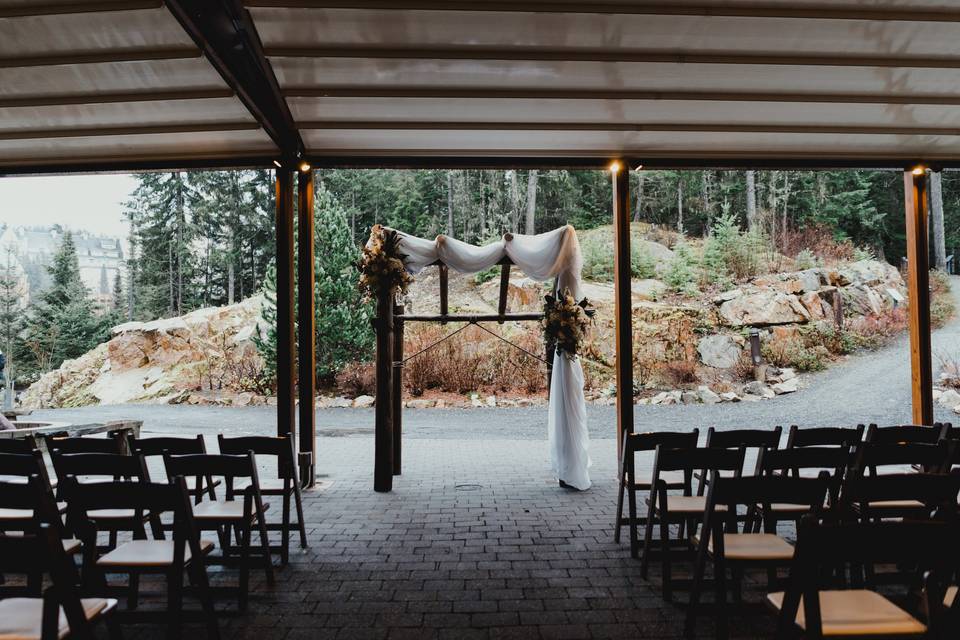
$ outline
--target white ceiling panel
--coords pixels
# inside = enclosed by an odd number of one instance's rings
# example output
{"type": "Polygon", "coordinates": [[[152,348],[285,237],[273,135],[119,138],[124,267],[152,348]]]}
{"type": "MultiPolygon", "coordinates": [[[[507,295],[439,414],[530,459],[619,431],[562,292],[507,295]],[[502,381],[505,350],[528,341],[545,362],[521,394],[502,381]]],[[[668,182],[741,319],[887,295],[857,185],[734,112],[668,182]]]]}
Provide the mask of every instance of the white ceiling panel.
{"type": "Polygon", "coordinates": [[[152,125],[168,125],[188,123],[215,123],[231,122],[254,123],[255,119],[236,98],[213,99],[172,101],[127,102],[91,105],[65,105],[34,107],[0,108],[0,133],[13,130],[24,131],[51,129],[115,126],[152,125]]]}

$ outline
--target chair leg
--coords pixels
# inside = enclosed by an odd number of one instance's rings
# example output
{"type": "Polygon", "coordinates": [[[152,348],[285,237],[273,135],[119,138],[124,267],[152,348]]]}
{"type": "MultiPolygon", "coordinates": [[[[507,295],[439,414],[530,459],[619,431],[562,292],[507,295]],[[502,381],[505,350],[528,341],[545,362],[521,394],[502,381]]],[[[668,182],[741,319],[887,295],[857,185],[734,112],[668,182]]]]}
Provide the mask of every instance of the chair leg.
{"type": "MultiPolygon", "coordinates": [[[[645,535],[643,543],[643,554],[641,562],[641,575],[645,580],[648,574],[649,560],[651,553],[655,510],[656,506],[656,497],[651,497],[651,503],[649,507],[645,524],[645,535]]],[[[632,544],[636,535],[636,524],[632,524],[631,528],[632,544]]]]}
{"type": "Polygon", "coordinates": [[[285,567],[289,561],[289,545],[290,523],[290,492],[285,492],[283,497],[282,510],[282,520],[281,563],[285,567]]]}
{"type": "Polygon", "coordinates": [[[669,521],[662,512],[660,522],[660,539],[662,551],[661,566],[662,564],[662,596],[664,600],[668,602],[672,601],[672,574],[670,552],[670,546],[669,521]]]}
{"type": "Polygon", "coordinates": [[[274,575],[269,541],[265,519],[262,510],[257,516],[257,522],[259,529],[265,570],[268,584],[274,585],[274,575]]]}
{"type": "MultiPolygon", "coordinates": [[[[636,492],[632,486],[626,488],[628,499],[629,522],[630,538],[630,547],[631,557],[638,558],[639,552],[639,546],[638,533],[636,492]]],[[[619,525],[617,529],[619,533],[619,525]]]]}
{"type": "Polygon", "coordinates": [[[614,542],[619,543],[621,539],[621,524],[623,513],[623,506],[625,487],[625,473],[621,468],[620,475],[616,513],[614,528],[614,542]]]}
{"type": "Polygon", "coordinates": [[[138,608],[139,586],[139,574],[134,572],[129,574],[128,589],[128,602],[127,606],[129,610],[134,610],[138,608]]]}
{"type": "Polygon", "coordinates": [[[206,572],[206,568],[203,562],[195,562],[188,566],[190,572],[191,584],[196,587],[198,598],[200,601],[207,627],[208,636],[209,640],[219,640],[220,634],[210,589],[209,579],[206,572]]]}
{"type": "Polygon", "coordinates": [[[167,636],[170,640],[174,640],[181,637],[182,614],[183,576],[183,567],[179,566],[170,571],[167,576],[168,598],[168,617],[167,636]]]}
{"type": "Polygon", "coordinates": [[[696,624],[696,614],[699,603],[706,564],[708,556],[709,534],[706,528],[704,528],[697,550],[694,568],[694,572],[686,618],[684,633],[685,637],[689,638],[693,637],[696,624]]]}
{"type": "Polygon", "coordinates": [[[241,612],[246,612],[248,604],[250,562],[251,527],[248,523],[243,529],[242,540],[240,551],[241,555],[240,564],[238,607],[241,612]]]}
{"type": "Polygon", "coordinates": [[[300,544],[301,548],[308,548],[303,509],[301,489],[298,483],[294,483],[294,491],[295,505],[297,513],[299,533],[300,533],[300,544]]]}
{"type": "Polygon", "coordinates": [[[729,637],[728,624],[728,618],[726,604],[726,567],[722,554],[718,553],[715,557],[714,566],[714,579],[715,583],[717,612],[716,619],[716,636],[717,640],[725,640],[729,637]]]}

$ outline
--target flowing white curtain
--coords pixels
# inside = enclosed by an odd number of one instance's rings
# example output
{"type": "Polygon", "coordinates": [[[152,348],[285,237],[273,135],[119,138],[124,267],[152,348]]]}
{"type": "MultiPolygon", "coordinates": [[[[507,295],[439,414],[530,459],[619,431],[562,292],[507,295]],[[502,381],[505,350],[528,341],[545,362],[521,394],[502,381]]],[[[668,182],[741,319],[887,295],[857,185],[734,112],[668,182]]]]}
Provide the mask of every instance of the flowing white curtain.
{"type": "MultiPolygon", "coordinates": [[[[399,249],[405,256],[405,267],[413,275],[438,260],[460,273],[471,274],[490,268],[506,257],[530,278],[541,281],[556,277],[559,291],[568,289],[574,297],[580,298],[582,258],[575,229],[569,225],[546,233],[534,235],[507,234],[499,241],[480,247],[442,235],[433,240],[420,238],[398,231],[399,249]]],[[[553,371],[548,412],[548,437],[553,471],[561,481],[583,491],[590,487],[588,446],[589,442],[586,421],[583,372],[578,358],[570,358],[558,352],[554,355],[553,371]]]]}

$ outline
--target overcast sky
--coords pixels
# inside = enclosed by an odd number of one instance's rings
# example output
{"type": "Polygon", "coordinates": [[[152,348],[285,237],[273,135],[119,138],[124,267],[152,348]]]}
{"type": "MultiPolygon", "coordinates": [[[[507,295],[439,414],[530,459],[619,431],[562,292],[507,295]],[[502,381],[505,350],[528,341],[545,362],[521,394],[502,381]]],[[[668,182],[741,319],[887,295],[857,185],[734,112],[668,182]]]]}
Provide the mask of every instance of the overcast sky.
{"type": "Polygon", "coordinates": [[[130,175],[122,174],[22,177],[0,177],[0,222],[18,226],[47,225],[60,224],[76,230],[86,230],[97,233],[126,238],[127,224],[123,215],[123,205],[137,184],[130,175]]]}

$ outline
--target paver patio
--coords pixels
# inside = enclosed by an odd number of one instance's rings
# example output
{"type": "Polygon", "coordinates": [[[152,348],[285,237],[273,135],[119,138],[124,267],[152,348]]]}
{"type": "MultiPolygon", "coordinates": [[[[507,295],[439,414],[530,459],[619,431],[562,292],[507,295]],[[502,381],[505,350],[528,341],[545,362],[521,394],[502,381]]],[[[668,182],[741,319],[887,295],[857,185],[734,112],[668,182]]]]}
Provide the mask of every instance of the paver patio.
{"type": "MultiPolygon", "coordinates": [[[[253,571],[250,611],[247,615],[227,614],[221,621],[223,637],[265,640],[311,638],[678,638],[682,631],[684,609],[659,598],[659,574],[654,566],[649,582],[639,576],[639,562],[630,558],[628,545],[613,543],[612,526],[616,503],[615,443],[613,439],[592,441],[594,487],[585,493],[560,489],[549,473],[546,441],[412,439],[405,443],[404,472],[389,495],[372,492],[373,438],[325,438],[318,442],[325,487],[305,494],[310,549],[293,549],[290,565],[278,571],[276,585],[269,589],[259,572],[253,571]]],[[[732,638],[771,637],[773,617],[758,611],[743,619],[732,618],[732,638]]],[[[161,627],[129,629],[127,637],[162,637],[161,627]]],[[[700,635],[713,636],[709,608],[704,608],[698,629],[700,635]]],[[[745,600],[760,602],[764,585],[755,583],[746,589],[745,600]]],[[[203,629],[188,627],[183,637],[204,637],[203,629]]],[[[231,572],[223,580],[235,580],[231,572]]]]}

